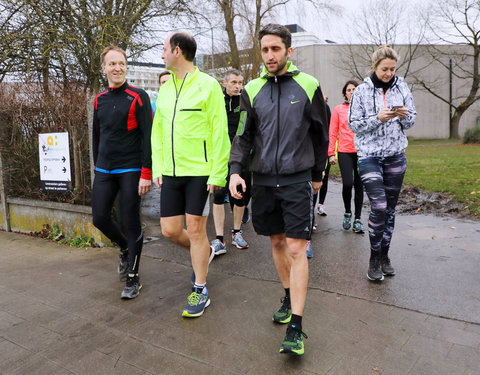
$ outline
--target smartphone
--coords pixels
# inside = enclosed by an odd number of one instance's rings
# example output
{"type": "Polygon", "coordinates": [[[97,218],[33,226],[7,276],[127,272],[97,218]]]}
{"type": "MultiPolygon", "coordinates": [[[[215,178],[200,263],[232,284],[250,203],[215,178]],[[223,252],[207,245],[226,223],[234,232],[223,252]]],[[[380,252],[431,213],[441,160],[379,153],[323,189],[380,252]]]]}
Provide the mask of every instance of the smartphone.
{"type": "Polygon", "coordinates": [[[403,105],[399,105],[397,106],[392,106],[391,109],[393,112],[395,110],[403,107],[403,105]]]}

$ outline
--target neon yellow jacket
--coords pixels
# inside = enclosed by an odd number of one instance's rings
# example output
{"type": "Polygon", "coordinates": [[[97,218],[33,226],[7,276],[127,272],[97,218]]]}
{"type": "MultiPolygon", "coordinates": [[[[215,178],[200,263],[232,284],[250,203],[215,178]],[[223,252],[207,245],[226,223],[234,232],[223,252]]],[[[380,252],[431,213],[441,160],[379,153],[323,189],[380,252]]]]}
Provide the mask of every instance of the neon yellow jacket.
{"type": "Polygon", "coordinates": [[[212,77],[200,71],[195,66],[195,72],[187,75],[181,83],[181,87],[176,88],[176,78],[175,74],[160,88],[156,103],[157,108],[152,128],[152,173],[154,178],[164,176],[209,176],[207,184],[225,186],[228,169],[228,161],[230,150],[230,142],[228,134],[228,126],[223,93],[219,83],[212,77]]]}

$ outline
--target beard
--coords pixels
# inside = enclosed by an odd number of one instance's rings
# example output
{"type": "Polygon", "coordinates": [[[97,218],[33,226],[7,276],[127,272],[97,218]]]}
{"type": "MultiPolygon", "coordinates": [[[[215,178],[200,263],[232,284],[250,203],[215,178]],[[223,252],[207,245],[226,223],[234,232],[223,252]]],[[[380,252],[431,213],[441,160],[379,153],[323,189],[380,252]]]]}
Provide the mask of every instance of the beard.
{"type": "Polygon", "coordinates": [[[284,69],[287,63],[287,58],[286,58],[282,60],[277,62],[277,68],[273,70],[269,70],[268,66],[266,65],[265,65],[268,72],[273,75],[276,75],[284,69]]]}

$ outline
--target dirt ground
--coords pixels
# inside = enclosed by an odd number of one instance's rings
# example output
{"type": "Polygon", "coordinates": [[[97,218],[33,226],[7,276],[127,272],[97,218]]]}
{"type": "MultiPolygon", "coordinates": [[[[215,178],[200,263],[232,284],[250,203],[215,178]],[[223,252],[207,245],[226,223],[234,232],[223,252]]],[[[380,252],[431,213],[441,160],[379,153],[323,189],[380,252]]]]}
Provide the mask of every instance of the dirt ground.
{"type": "Polygon", "coordinates": [[[413,214],[418,213],[429,213],[441,216],[450,215],[480,221],[480,218],[470,214],[463,203],[456,201],[454,197],[445,193],[427,192],[413,186],[406,186],[404,185],[402,189],[397,207],[397,212],[404,213],[409,213],[413,214]]]}

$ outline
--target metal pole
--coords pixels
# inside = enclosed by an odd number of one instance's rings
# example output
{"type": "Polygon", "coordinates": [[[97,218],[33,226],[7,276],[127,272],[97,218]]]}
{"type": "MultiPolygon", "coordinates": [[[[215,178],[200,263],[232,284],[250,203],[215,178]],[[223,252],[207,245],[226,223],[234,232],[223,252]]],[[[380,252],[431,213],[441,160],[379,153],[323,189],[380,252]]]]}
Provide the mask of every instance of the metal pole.
{"type": "Polygon", "coordinates": [[[211,27],[211,53],[212,51],[211,56],[212,74],[213,76],[214,72],[214,44],[213,31],[213,27],[211,27]]]}
{"type": "Polygon", "coordinates": [[[4,170],[2,156],[1,151],[0,153],[0,192],[1,204],[1,208],[5,223],[4,222],[4,227],[5,231],[10,232],[11,230],[10,221],[9,208],[8,206],[6,190],[4,182],[4,170]]]}
{"type": "Polygon", "coordinates": [[[452,102],[453,98],[453,70],[452,59],[450,59],[449,62],[449,117],[450,137],[452,133],[452,128],[453,108],[452,102]]]}

